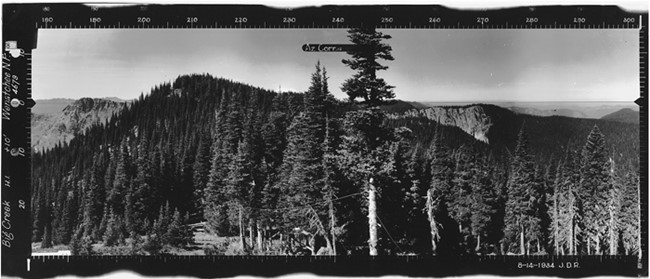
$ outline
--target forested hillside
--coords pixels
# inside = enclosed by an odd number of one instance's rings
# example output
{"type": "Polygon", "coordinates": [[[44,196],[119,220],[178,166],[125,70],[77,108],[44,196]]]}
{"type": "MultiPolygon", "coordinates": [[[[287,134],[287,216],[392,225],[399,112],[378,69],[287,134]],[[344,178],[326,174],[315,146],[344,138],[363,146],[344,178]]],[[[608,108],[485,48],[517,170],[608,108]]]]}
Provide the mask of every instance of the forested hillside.
{"type": "MultiPolygon", "coordinates": [[[[209,235],[236,238],[235,250],[215,246],[203,248],[202,254],[395,254],[448,255],[471,254],[633,254],[640,253],[638,147],[638,129],[633,126],[607,126],[611,122],[557,117],[517,116],[497,113],[500,107],[483,106],[492,124],[486,135],[490,142],[479,141],[459,127],[442,125],[426,117],[390,117],[379,108],[394,97],[393,88],[362,67],[368,56],[353,52],[352,59],[343,62],[358,72],[342,85],[350,100],[336,100],[330,92],[326,70],[319,65],[311,75],[311,86],[303,93],[279,93],[207,75],[188,75],[153,88],[104,124],[97,123],[69,142],[33,156],[32,190],[33,242],[44,248],[67,244],[75,255],[97,253],[97,246],[126,248],[107,253],[157,254],[173,248],[188,249],[197,239],[197,227],[205,228],[209,235]],[[359,82],[370,80],[371,87],[359,82]]],[[[353,29],[350,33],[353,42],[391,38],[378,32],[353,29]]],[[[388,46],[377,42],[375,56],[392,60],[388,46]]]]}
{"type": "Polygon", "coordinates": [[[625,108],[609,114],[602,117],[601,119],[612,121],[620,122],[623,123],[633,123],[638,125],[640,118],[639,112],[628,108],[625,108]]]}

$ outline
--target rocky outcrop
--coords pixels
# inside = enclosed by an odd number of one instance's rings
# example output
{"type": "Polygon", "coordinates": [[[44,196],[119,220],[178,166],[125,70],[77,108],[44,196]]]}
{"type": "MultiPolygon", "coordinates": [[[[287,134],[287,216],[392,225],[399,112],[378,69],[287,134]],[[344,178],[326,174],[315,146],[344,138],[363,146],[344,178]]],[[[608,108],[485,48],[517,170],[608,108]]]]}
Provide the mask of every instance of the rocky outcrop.
{"type": "Polygon", "coordinates": [[[393,113],[388,115],[389,118],[409,118],[424,117],[444,125],[458,127],[478,140],[489,143],[488,132],[494,123],[492,119],[488,114],[483,106],[479,105],[472,105],[468,106],[441,106],[422,109],[412,109],[400,114],[393,113]]]}
{"type": "Polygon", "coordinates": [[[37,151],[50,149],[60,142],[68,142],[73,139],[76,135],[85,133],[86,129],[95,123],[104,123],[116,112],[120,110],[124,107],[125,103],[105,99],[83,98],[73,102],[58,113],[40,114],[34,114],[32,117],[32,148],[37,151]]]}

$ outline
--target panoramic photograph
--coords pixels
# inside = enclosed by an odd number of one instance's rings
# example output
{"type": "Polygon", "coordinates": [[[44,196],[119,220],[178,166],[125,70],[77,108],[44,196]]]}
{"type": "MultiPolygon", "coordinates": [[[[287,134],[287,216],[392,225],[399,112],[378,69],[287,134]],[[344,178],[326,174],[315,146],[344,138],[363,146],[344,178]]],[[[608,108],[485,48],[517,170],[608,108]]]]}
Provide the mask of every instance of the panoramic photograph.
{"type": "Polygon", "coordinates": [[[316,256],[348,255],[443,256],[486,255],[641,255],[640,153],[639,98],[639,32],[635,29],[363,29],[40,29],[37,48],[33,50],[31,138],[32,156],[31,189],[32,255],[263,255],[316,256]]]}

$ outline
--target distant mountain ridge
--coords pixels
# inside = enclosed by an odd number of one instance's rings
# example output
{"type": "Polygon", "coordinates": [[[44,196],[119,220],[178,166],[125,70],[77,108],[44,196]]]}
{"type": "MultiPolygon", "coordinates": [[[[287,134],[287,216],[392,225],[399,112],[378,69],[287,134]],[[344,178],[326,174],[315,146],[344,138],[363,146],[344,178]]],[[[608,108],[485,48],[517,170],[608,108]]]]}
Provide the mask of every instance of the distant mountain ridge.
{"type": "Polygon", "coordinates": [[[638,106],[632,102],[418,102],[428,107],[451,106],[462,106],[471,103],[479,103],[495,105],[509,110],[518,114],[525,114],[539,116],[561,116],[577,118],[584,118],[599,119],[606,115],[610,114],[622,109],[628,108],[638,112],[638,106]]]}
{"type": "Polygon", "coordinates": [[[565,108],[561,109],[540,109],[525,107],[518,107],[512,106],[514,107],[507,107],[512,111],[519,114],[524,114],[540,116],[561,116],[577,118],[591,118],[586,114],[582,112],[570,109],[565,108]]]}
{"type": "MultiPolygon", "coordinates": [[[[36,103],[34,107],[32,107],[32,114],[48,114],[59,113],[66,107],[74,103],[79,99],[65,98],[54,98],[50,99],[36,99],[35,102],[36,103]]],[[[103,98],[91,98],[94,99],[100,99],[107,100],[115,102],[120,103],[130,102],[130,100],[121,99],[116,97],[105,97],[103,98]]],[[[81,98],[86,99],[87,98],[81,98]]]]}
{"type": "Polygon", "coordinates": [[[94,123],[103,123],[125,106],[126,102],[119,102],[108,99],[98,98],[82,98],[78,100],[62,99],[55,99],[49,103],[59,105],[69,103],[58,112],[51,111],[54,105],[50,106],[45,112],[39,113],[33,113],[31,124],[32,130],[32,148],[37,151],[54,147],[57,143],[62,142],[67,143],[77,135],[82,133],[94,123]]]}
{"type": "Polygon", "coordinates": [[[563,116],[577,118],[584,118],[599,119],[606,115],[613,113],[622,109],[638,110],[635,104],[615,102],[610,104],[605,103],[596,105],[586,105],[582,106],[563,103],[553,104],[555,103],[545,104],[517,103],[511,103],[495,104],[509,109],[516,113],[540,116],[563,116]]]}
{"type": "MultiPolygon", "coordinates": [[[[632,122],[620,121],[622,119],[628,119],[635,114],[638,120],[638,113],[633,110],[622,110],[603,119],[583,118],[576,118],[561,116],[541,116],[516,113],[500,106],[484,104],[474,104],[461,106],[440,106],[421,109],[411,109],[401,113],[388,113],[388,117],[393,120],[424,119],[436,122],[443,125],[458,128],[477,140],[490,145],[493,150],[507,149],[506,153],[514,152],[517,135],[523,125],[528,132],[531,145],[539,159],[543,161],[562,155],[562,151],[568,147],[580,149],[584,140],[594,125],[598,126],[605,136],[607,144],[617,152],[615,159],[620,160],[637,157],[640,144],[638,140],[639,127],[632,122]]],[[[410,128],[418,128],[414,126],[410,128]]]]}
{"type": "Polygon", "coordinates": [[[602,117],[601,119],[605,120],[614,121],[625,123],[628,123],[639,124],[640,119],[639,118],[639,112],[628,108],[626,108],[609,114],[602,117]]]}

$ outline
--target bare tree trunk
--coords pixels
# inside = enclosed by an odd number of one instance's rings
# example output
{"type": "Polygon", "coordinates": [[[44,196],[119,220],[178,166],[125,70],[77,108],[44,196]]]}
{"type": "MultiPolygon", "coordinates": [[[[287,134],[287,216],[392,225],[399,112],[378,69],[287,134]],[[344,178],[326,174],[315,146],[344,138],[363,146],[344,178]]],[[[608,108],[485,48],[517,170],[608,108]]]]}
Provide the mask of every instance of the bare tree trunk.
{"type": "Polygon", "coordinates": [[[610,255],[616,255],[617,247],[617,241],[614,229],[611,228],[612,226],[611,224],[610,226],[610,255]]]}
{"type": "Polygon", "coordinates": [[[254,229],[254,221],[251,219],[249,219],[249,226],[248,224],[249,230],[249,234],[250,248],[253,249],[255,248],[255,244],[254,229]]]}
{"type": "Polygon", "coordinates": [[[481,237],[481,236],[479,233],[477,236],[477,243],[475,248],[475,252],[478,254],[480,254],[481,237]]]}
{"type": "Polygon", "coordinates": [[[243,223],[243,209],[240,205],[239,210],[239,229],[240,239],[242,250],[242,251],[246,252],[247,250],[245,236],[245,229],[243,223]]]}
{"type": "Polygon", "coordinates": [[[575,232],[575,214],[574,210],[573,205],[575,201],[575,197],[574,197],[571,184],[569,184],[569,207],[568,212],[569,210],[570,226],[570,244],[569,251],[570,255],[575,255],[576,253],[575,237],[576,239],[575,232]]]}
{"type": "Polygon", "coordinates": [[[615,209],[614,205],[614,201],[610,201],[609,213],[610,217],[609,226],[609,237],[610,235],[609,244],[609,253],[610,255],[614,255],[616,254],[617,246],[616,231],[615,215],[614,210],[615,209]]]}
{"type": "Polygon", "coordinates": [[[601,253],[601,246],[600,237],[597,237],[595,240],[596,244],[594,245],[596,246],[595,253],[596,255],[600,255],[601,253]]]}
{"type": "Polygon", "coordinates": [[[570,218],[572,218],[570,222],[570,233],[569,250],[569,254],[571,255],[575,255],[575,237],[574,226],[573,217],[570,218]]]}
{"type": "Polygon", "coordinates": [[[524,226],[522,225],[520,225],[520,253],[521,255],[525,255],[526,253],[525,245],[524,232],[524,226]]]}
{"type": "Polygon", "coordinates": [[[368,199],[368,208],[369,230],[369,256],[378,256],[377,245],[377,227],[376,204],[376,189],[374,183],[373,178],[370,178],[369,182],[368,199]]]}
{"type": "Polygon", "coordinates": [[[591,255],[591,237],[588,237],[587,246],[587,255],[591,255]]]}
{"type": "Polygon", "coordinates": [[[335,220],[333,203],[332,199],[333,197],[334,196],[330,195],[329,205],[330,225],[330,232],[332,240],[331,241],[331,246],[333,247],[328,247],[330,252],[330,255],[336,255],[336,242],[335,225],[336,227],[335,220]]]}
{"type": "Polygon", "coordinates": [[[554,194],[554,205],[553,210],[554,218],[553,223],[554,221],[553,227],[554,225],[554,250],[556,255],[560,254],[559,253],[559,243],[558,239],[559,235],[558,217],[557,196],[557,188],[554,194]]]}
{"type": "Polygon", "coordinates": [[[256,224],[257,235],[257,239],[258,249],[260,252],[264,251],[264,245],[262,229],[258,221],[256,224]]]}
{"type": "Polygon", "coordinates": [[[439,235],[437,223],[435,219],[434,204],[434,200],[432,188],[427,191],[427,199],[426,204],[427,216],[429,221],[431,238],[432,252],[435,256],[437,253],[437,243],[439,239],[439,235]]]}

